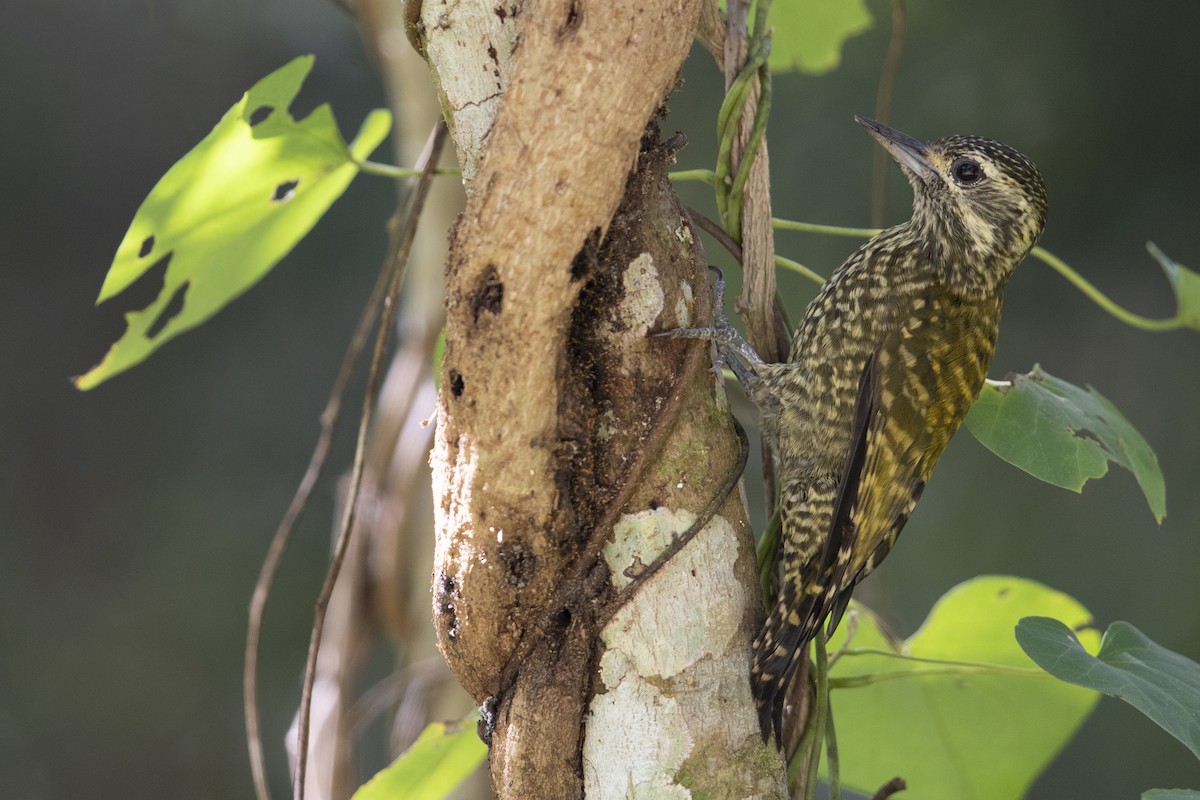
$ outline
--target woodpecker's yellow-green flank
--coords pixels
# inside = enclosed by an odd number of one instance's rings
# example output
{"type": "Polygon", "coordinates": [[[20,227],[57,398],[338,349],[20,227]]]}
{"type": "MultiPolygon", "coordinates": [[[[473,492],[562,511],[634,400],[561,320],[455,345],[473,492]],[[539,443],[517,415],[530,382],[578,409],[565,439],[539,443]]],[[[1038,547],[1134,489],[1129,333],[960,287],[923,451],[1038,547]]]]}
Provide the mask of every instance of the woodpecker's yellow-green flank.
{"type": "Polygon", "coordinates": [[[762,413],[762,426],[775,445],[782,526],[778,600],[755,642],[751,679],[765,741],[773,730],[781,744],[782,707],[790,678],[826,619],[837,620],[854,587],[887,555],[914,507],[936,463],[983,385],[996,343],[1003,287],[1042,233],[1047,205],[1041,174],[1027,157],[994,140],[958,135],[927,144],[872,120],[857,118],[899,163],[915,192],[912,219],[872,237],[840,266],[810,304],[793,338],[787,363],[765,364],[721,317],[717,328],[676,332],[715,340],[762,413]]]}

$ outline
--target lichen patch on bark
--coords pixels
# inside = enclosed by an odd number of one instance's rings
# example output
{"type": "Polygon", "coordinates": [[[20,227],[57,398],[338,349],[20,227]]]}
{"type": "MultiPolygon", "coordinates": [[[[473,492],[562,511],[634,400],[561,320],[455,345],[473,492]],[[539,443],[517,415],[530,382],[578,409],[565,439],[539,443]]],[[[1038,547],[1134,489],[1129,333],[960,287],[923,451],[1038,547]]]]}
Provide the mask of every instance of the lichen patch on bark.
{"type": "Polygon", "coordinates": [[[624,294],[617,310],[618,319],[622,322],[626,335],[635,338],[644,338],[646,334],[655,324],[664,307],[664,294],[658,272],[650,253],[644,252],[636,257],[627,267],[622,277],[624,294]]]}
{"type": "MultiPolygon", "coordinates": [[[[733,526],[718,514],[638,591],[603,630],[601,637],[608,649],[601,659],[600,675],[606,686],[628,674],[614,671],[618,657],[640,678],[655,676],[672,679],[703,658],[719,655],[736,638],[745,612],[746,593],[733,569],[738,553],[738,538],[733,526]]],[[[614,582],[619,589],[630,582],[630,567],[648,564],[696,519],[691,511],[662,508],[625,515],[614,528],[614,541],[604,548],[614,582]]]]}
{"type": "MultiPolygon", "coordinates": [[[[711,785],[735,785],[720,764],[742,762],[761,747],[748,690],[748,643],[743,631],[748,596],[737,557],[744,552],[734,525],[719,513],[657,573],[650,577],[600,633],[605,649],[599,664],[599,688],[592,699],[583,751],[585,797],[592,798],[658,797],[729,796],[709,793],[711,785]],[[721,708],[720,719],[714,719],[710,710],[721,708]]],[[[622,516],[604,553],[616,586],[629,585],[628,570],[649,563],[696,519],[692,511],[663,507],[622,516]]],[[[764,776],[748,771],[739,778],[749,787],[764,776]]]]}
{"type": "Polygon", "coordinates": [[[682,768],[694,745],[687,733],[686,708],[672,697],[666,696],[649,683],[630,680],[622,682],[592,704],[593,721],[588,731],[597,737],[606,726],[606,747],[589,750],[586,743],[583,762],[585,795],[589,800],[626,800],[630,798],[662,798],[666,800],[687,800],[693,796],[688,789],[675,783],[674,775],[682,768]],[[632,717],[623,716],[630,707],[651,711],[632,717]],[[683,735],[664,736],[666,731],[682,732],[683,735]],[[621,769],[613,770],[613,764],[621,764],[621,769]]]}
{"type": "Polygon", "coordinates": [[[676,302],[674,310],[675,312],[675,326],[681,328],[690,327],[692,326],[690,310],[694,302],[694,294],[691,284],[685,281],[681,286],[681,296],[676,302]]]}

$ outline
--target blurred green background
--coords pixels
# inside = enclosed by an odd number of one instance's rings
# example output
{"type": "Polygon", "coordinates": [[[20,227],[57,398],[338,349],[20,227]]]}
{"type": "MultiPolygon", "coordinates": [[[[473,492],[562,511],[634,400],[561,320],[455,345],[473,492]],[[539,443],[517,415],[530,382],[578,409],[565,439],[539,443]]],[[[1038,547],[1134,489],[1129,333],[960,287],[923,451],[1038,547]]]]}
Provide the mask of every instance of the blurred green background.
{"type": "MultiPolygon", "coordinates": [[[[121,331],[118,309],[91,307],[109,262],[139,202],[172,163],[198,141],[253,82],[298,54],[315,52],[318,61],[294,112],[329,100],[346,131],[385,98],[352,19],[327,0],[50,2],[0,7],[0,337],[0,782],[5,797],[196,798],[252,796],[242,728],[240,681],[245,609],[267,542],[305,465],[329,384],[381,258],[395,190],[385,180],[361,177],[308,239],[260,286],[200,330],[173,342],[147,364],[86,395],[67,381],[92,365],[121,331]]],[[[909,9],[909,36],[895,95],[893,123],[920,138],[971,132],[1003,139],[1036,159],[1050,188],[1049,224],[1042,243],[1133,310],[1166,317],[1173,308],[1167,282],[1143,248],[1149,238],[1182,264],[1200,269],[1200,47],[1200,6],[1181,0],[1149,4],[931,1],[909,9]]],[[[966,434],[955,438],[899,545],[863,595],[906,635],[947,588],[979,573],[1010,573],[1039,580],[1076,596],[1103,624],[1126,618],[1166,646],[1200,660],[1200,427],[1196,421],[1200,332],[1142,333],[1109,318],[1040,262],[1028,262],[1010,284],[994,378],[1039,362],[1052,374],[1100,389],[1140,429],[1158,453],[1167,481],[1169,517],[1158,529],[1131,476],[1119,470],[1076,495],[1041,484],[992,456],[966,434]]],[[[769,137],[776,216],[836,224],[866,225],[873,142],[850,119],[871,112],[888,35],[889,7],[873,0],[876,27],[848,43],[842,68],[826,76],[779,77],[769,137]]],[[[1029,795],[1035,798],[1129,798],[1150,787],[1200,786],[1200,768],[1185,748],[1119,702],[1107,699],[1029,795]]],[[[279,742],[296,702],[312,609],[327,551],[333,489],[319,488],[268,613],[262,673],[270,761],[277,791],[286,779],[279,742]]],[[[695,52],[664,128],[689,135],[680,167],[711,166],[720,81],[706,53],[695,52]]],[[[826,274],[858,244],[852,240],[781,234],[778,250],[826,274]]],[[[895,169],[889,175],[889,223],[905,218],[910,194],[895,169]]],[[[782,285],[796,317],[815,289],[787,275],[782,285]]],[[[682,194],[696,207],[712,208],[706,188],[688,184],[682,194]]],[[[347,464],[349,448],[343,436],[334,464],[347,464]]]]}

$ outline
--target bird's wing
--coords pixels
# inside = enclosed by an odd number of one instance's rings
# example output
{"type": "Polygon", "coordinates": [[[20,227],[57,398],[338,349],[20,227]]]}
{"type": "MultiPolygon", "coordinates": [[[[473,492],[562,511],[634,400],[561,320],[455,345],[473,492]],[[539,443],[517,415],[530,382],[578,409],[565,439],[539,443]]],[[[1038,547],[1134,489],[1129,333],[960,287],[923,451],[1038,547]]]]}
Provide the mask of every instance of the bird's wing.
{"type": "Polygon", "coordinates": [[[913,321],[883,339],[868,366],[876,373],[872,379],[860,382],[860,390],[871,389],[869,417],[852,448],[834,512],[831,538],[839,542],[839,563],[844,557],[847,567],[836,576],[844,593],[876,567],[887,554],[913,510],[936,463],[978,393],[992,353],[993,341],[980,329],[978,313],[959,313],[959,308],[943,308],[928,318],[913,321]]]}
{"type": "Polygon", "coordinates": [[[824,583],[819,602],[809,613],[818,616],[817,625],[823,619],[829,632],[837,627],[850,597],[855,575],[852,566],[857,543],[859,523],[855,512],[860,506],[858,498],[864,489],[864,482],[871,479],[870,465],[878,456],[871,444],[879,415],[881,377],[878,367],[880,350],[868,356],[861,375],[853,413],[848,457],[838,486],[829,535],[820,571],[824,583]]]}
{"type": "Polygon", "coordinates": [[[848,564],[848,547],[853,541],[851,524],[844,514],[854,505],[847,497],[856,493],[866,457],[867,428],[873,416],[874,381],[877,374],[873,368],[874,356],[870,356],[861,374],[853,418],[851,453],[835,499],[828,491],[818,491],[811,487],[801,493],[785,491],[781,507],[786,531],[790,517],[798,514],[801,520],[829,519],[828,508],[838,509],[828,537],[822,537],[818,558],[803,564],[801,577],[783,582],[775,610],[768,618],[754,645],[755,656],[751,674],[763,738],[769,740],[772,730],[782,747],[783,740],[782,720],[788,684],[800,658],[807,658],[808,645],[838,601],[848,564]]]}

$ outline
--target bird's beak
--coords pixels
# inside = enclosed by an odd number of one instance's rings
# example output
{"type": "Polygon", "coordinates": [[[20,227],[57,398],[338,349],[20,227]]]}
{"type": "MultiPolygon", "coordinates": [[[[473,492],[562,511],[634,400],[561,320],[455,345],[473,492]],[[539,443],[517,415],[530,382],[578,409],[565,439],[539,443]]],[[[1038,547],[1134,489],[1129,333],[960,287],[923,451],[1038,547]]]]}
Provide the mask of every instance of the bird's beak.
{"type": "Polygon", "coordinates": [[[937,177],[936,170],[927,158],[928,147],[926,143],[888,126],[871,119],[855,115],[855,121],[867,128],[874,138],[904,167],[925,183],[937,177]]]}

